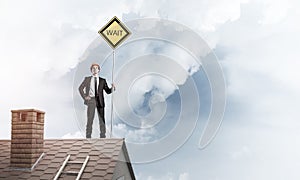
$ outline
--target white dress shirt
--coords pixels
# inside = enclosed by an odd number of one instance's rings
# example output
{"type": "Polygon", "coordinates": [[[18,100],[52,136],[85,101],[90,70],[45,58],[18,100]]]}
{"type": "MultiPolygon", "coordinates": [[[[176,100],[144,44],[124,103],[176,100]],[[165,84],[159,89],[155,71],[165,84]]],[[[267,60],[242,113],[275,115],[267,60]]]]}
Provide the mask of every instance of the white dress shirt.
{"type": "Polygon", "coordinates": [[[94,83],[95,76],[97,79],[97,88],[99,85],[99,76],[97,75],[93,75],[91,79],[90,86],[89,96],[91,97],[95,97],[95,83],[94,85],[95,81],[94,83]]]}

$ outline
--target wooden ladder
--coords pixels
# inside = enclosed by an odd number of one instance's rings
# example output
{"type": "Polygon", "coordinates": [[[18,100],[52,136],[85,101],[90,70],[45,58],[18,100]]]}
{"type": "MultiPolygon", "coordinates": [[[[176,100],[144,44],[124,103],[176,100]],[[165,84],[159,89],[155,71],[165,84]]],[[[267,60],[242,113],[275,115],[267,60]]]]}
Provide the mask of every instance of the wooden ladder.
{"type": "Polygon", "coordinates": [[[89,159],[89,156],[87,156],[83,162],[79,161],[69,161],[70,157],[70,155],[68,155],[62,165],[54,178],[54,180],[58,180],[61,174],[73,175],[76,176],[77,174],[76,180],[79,180],[86,166],[89,159]],[[80,170],[81,171],[69,171],[63,172],[63,171],[67,164],[82,164],[82,166],[80,170]]]}

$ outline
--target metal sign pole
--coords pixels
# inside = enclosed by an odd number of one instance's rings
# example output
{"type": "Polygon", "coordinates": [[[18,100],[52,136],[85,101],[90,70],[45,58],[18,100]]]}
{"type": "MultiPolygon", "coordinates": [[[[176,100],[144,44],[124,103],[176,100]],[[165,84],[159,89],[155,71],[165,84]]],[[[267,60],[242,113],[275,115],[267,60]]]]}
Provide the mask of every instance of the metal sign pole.
{"type": "MultiPolygon", "coordinates": [[[[110,133],[110,138],[112,138],[113,124],[113,99],[114,89],[112,86],[112,90],[111,103],[111,118],[110,133]]],[[[114,84],[114,75],[115,59],[115,50],[113,50],[113,55],[112,70],[112,84],[114,84]]]]}
{"type": "MultiPolygon", "coordinates": [[[[114,84],[114,76],[115,56],[115,48],[123,42],[131,33],[123,23],[115,16],[106,24],[106,25],[101,28],[98,32],[103,38],[111,47],[113,50],[113,54],[112,73],[112,84],[114,84]]],[[[110,138],[112,137],[113,131],[113,93],[114,89],[112,86],[111,105],[111,117],[110,134],[110,138]]]]}

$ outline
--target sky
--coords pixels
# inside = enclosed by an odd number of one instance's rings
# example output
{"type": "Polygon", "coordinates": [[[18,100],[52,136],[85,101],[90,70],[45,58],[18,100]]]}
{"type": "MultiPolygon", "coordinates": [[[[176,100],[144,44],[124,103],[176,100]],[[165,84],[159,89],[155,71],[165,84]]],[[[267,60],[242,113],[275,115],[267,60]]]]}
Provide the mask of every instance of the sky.
{"type": "MultiPolygon", "coordinates": [[[[117,137],[125,137],[128,144],[129,154],[133,161],[146,161],[152,158],[150,151],[135,152],[134,145],[149,144],[161,140],[175,129],[180,140],[171,153],[164,144],[155,150],[160,154],[159,158],[150,162],[134,163],[133,166],[137,179],[148,180],[191,180],[204,179],[209,180],[272,179],[277,180],[286,179],[295,180],[300,178],[298,170],[300,166],[300,138],[299,105],[300,75],[298,58],[300,41],[299,2],[295,0],[192,0],[182,1],[159,0],[148,1],[142,0],[100,1],[0,1],[0,81],[2,85],[0,109],[0,139],[10,139],[11,118],[10,109],[34,108],[46,111],[45,128],[45,138],[79,138],[84,136],[85,116],[85,107],[77,91],[78,86],[85,76],[89,75],[89,66],[91,62],[100,62],[103,69],[100,74],[111,84],[111,50],[96,32],[115,15],[130,27],[135,27],[134,22],[140,22],[140,29],[132,28],[133,34],[128,41],[150,29],[165,37],[164,39],[147,39],[132,41],[120,47],[116,54],[116,87],[114,134],[117,137]],[[205,148],[199,149],[199,142],[209,115],[212,101],[211,80],[203,64],[197,62],[189,52],[194,48],[200,51],[207,45],[216,56],[215,60],[221,66],[226,85],[226,104],[222,123],[215,137],[205,148]],[[188,40],[188,45],[195,41],[182,33],[179,37],[176,32],[184,32],[185,27],[197,34],[204,46],[185,49],[178,44],[172,44],[167,40],[188,40]],[[150,18],[155,18],[174,28],[163,32],[152,23],[143,24],[150,18]],[[183,126],[179,126],[181,121],[180,116],[184,117],[183,126]],[[188,133],[183,130],[191,128],[188,133]],[[124,93],[128,95],[126,100],[124,93]]],[[[110,107],[110,96],[106,96],[106,118],[109,125],[110,107]]],[[[98,131],[95,120],[94,133],[98,131]]]]}

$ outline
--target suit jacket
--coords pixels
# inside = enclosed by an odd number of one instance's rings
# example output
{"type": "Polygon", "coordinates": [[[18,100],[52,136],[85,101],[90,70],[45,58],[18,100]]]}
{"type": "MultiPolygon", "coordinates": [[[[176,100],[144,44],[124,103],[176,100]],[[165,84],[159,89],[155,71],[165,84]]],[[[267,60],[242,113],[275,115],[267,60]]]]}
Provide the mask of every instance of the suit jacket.
{"type": "MultiPolygon", "coordinates": [[[[108,87],[106,80],[100,77],[99,78],[99,82],[97,90],[98,98],[98,102],[100,103],[100,107],[105,107],[104,97],[103,94],[103,90],[108,94],[110,94],[112,91],[112,89],[108,87]]],[[[85,77],[85,78],[79,87],[79,92],[81,96],[84,100],[84,104],[87,105],[89,100],[86,100],[85,97],[89,96],[90,87],[91,81],[92,76],[87,76],[89,77],[85,77]]]]}

